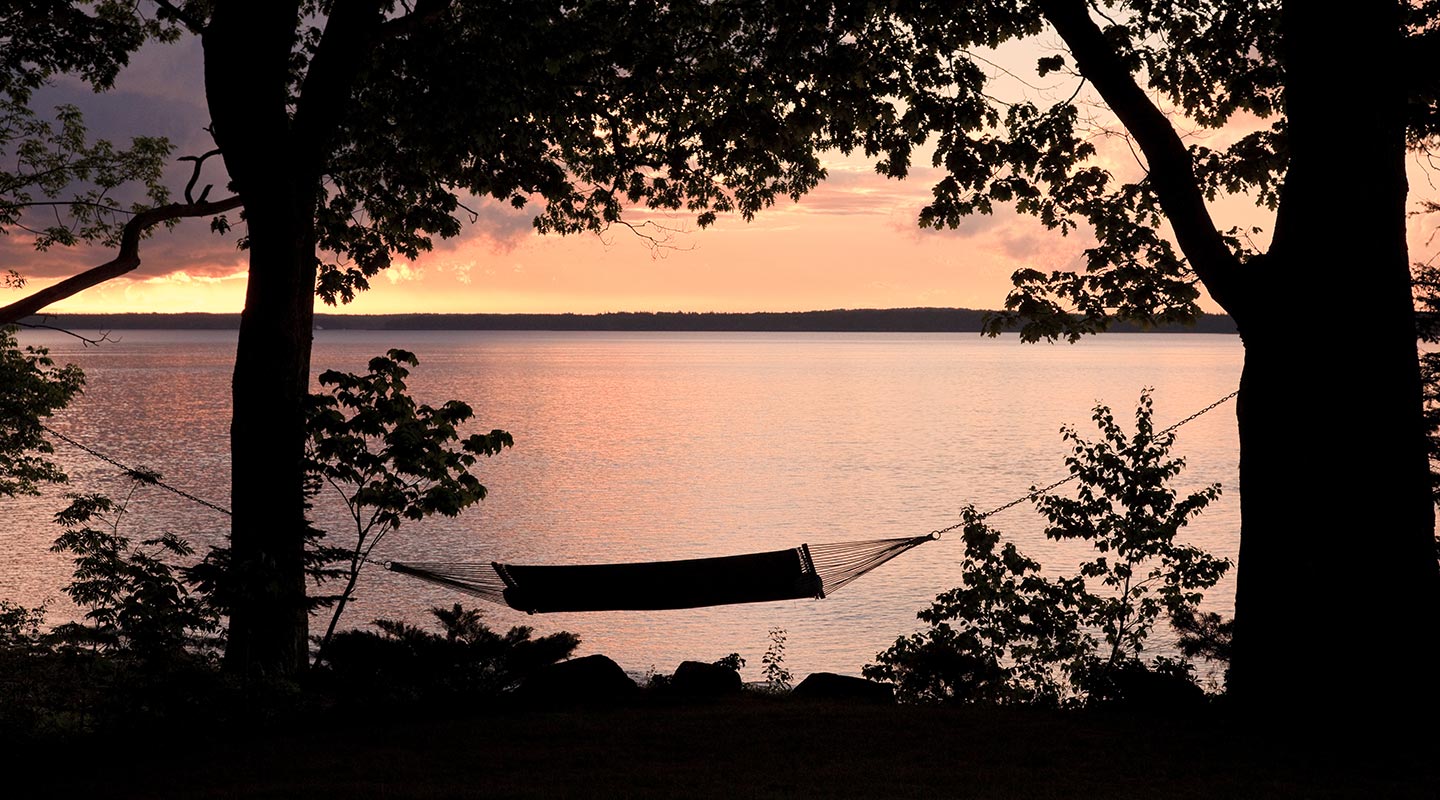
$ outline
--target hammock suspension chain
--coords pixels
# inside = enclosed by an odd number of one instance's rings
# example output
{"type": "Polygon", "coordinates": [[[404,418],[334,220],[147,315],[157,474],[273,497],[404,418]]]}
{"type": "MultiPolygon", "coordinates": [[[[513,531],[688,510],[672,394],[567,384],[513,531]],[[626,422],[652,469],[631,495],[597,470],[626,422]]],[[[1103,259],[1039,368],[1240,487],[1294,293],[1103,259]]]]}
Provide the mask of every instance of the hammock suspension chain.
{"type": "Polygon", "coordinates": [[[59,439],[100,460],[108,463],[133,476],[143,476],[143,482],[151,484],[198,504],[209,508],[227,516],[233,516],[230,510],[166,483],[143,470],[130,467],[79,442],[68,436],[45,425],[40,425],[43,430],[59,439]]]}
{"type": "MultiPolygon", "coordinates": [[[[1029,493],[976,516],[976,520],[982,520],[1010,509],[1024,502],[1031,500],[1078,478],[1078,474],[1073,474],[1041,487],[1032,489],[1029,493]]],[[[1190,422],[1200,417],[1238,396],[1240,390],[1237,389],[1184,418],[1154,433],[1155,438],[1171,433],[1190,422]]],[[[945,528],[932,531],[931,536],[938,539],[945,534],[963,527],[966,523],[963,520],[945,528]]]]}

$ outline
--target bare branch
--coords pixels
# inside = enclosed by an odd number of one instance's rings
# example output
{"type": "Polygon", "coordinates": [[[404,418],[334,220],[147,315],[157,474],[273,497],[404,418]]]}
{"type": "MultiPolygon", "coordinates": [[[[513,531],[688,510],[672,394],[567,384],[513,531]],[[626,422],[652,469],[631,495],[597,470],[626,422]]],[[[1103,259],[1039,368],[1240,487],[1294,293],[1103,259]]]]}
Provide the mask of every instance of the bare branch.
{"type": "Polygon", "coordinates": [[[41,310],[51,304],[74,295],[84,290],[132,271],[140,265],[139,242],[144,233],[155,226],[174,219],[210,216],[243,206],[240,196],[236,196],[217,201],[166,205],[137,213],[123,228],[117,255],[111,260],[30,295],[20,300],[0,308],[0,324],[14,323],[41,310]]]}
{"type": "Polygon", "coordinates": [[[604,238],[613,224],[625,227],[635,236],[645,241],[652,252],[652,257],[660,257],[667,251],[689,251],[694,249],[694,244],[683,247],[674,244],[675,236],[687,233],[684,229],[661,224],[651,220],[646,220],[637,224],[621,219],[608,224],[598,232],[602,240],[607,246],[612,243],[604,238]]]}
{"type": "Polygon", "coordinates": [[[17,326],[34,329],[45,329],[59,332],[81,340],[87,347],[92,345],[97,346],[107,342],[117,342],[119,339],[111,339],[109,331],[102,331],[98,338],[89,337],[62,327],[39,323],[15,322],[17,326]]]}
{"type": "Polygon", "coordinates": [[[185,186],[184,195],[187,203],[204,202],[213,186],[208,183],[204,188],[198,201],[192,196],[192,191],[200,176],[204,161],[222,152],[218,147],[198,156],[183,156],[176,160],[183,161],[193,161],[194,165],[191,177],[185,186]]]}

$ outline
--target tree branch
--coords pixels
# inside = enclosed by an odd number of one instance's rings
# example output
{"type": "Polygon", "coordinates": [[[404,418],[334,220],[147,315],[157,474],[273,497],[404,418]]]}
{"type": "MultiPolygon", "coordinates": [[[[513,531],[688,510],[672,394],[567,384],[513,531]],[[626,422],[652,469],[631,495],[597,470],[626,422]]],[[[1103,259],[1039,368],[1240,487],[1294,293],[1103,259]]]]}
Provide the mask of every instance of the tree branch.
{"type": "Polygon", "coordinates": [[[51,304],[74,295],[84,290],[132,271],[141,264],[138,249],[141,236],[152,227],[171,220],[214,215],[240,207],[243,201],[237,196],[211,202],[169,204],[138,213],[124,226],[117,255],[111,260],[30,295],[20,300],[0,308],[0,324],[9,324],[36,313],[51,304]]]}
{"type": "MultiPolygon", "coordinates": [[[[192,161],[194,164],[191,177],[185,186],[184,195],[187,203],[197,203],[196,199],[192,195],[193,189],[200,177],[204,162],[209,158],[222,153],[218,147],[198,156],[181,156],[178,161],[192,161]]],[[[203,190],[198,202],[205,202],[213,185],[207,184],[203,190]]]]}
{"type": "Polygon", "coordinates": [[[437,20],[451,5],[451,0],[420,0],[413,9],[402,15],[386,20],[380,27],[380,37],[386,39],[405,35],[421,29],[428,24],[437,20]]]}
{"type": "Polygon", "coordinates": [[[1041,0],[1040,6],[1047,19],[1068,46],[1079,68],[1133,137],[1148,161],[1150,179],[1179,245],[1212,298],[1234,316],[1240,314],[1239,261],[1226,246],[1207,209],[1188,151],[1163,113],[1148,98],[1090,16],[1085,0],[1041,0]]]}
{"type": "Polygon", "coordinates": [[[98,346],[106,342],[119,341],[111,338],[109,331],[102,331],[98,338],[88,337],[65,328],[42,323],[36,323],[16,322],[15,324],[25,328],[53,330],[81,340],[85,346],[98,346]]]}
{"type": "Polygon", "coordinates": [[[324,32],[304,79],[296,101],[293,129],[297,146],[301,154],[296,163],[316,167],[318,178],[328,160],[329,142],[339,127],[367,52],[383,23],[382,3],[377,0],[353,1],[336,6],[327,20],[324,32]]]}
{"type": "Polygon", "coordinates": [[[169,0],[154,0],[156,6],[182,24],[187,30],[196,35],[204,34],[205,26],[204,21],[169,0]]]}

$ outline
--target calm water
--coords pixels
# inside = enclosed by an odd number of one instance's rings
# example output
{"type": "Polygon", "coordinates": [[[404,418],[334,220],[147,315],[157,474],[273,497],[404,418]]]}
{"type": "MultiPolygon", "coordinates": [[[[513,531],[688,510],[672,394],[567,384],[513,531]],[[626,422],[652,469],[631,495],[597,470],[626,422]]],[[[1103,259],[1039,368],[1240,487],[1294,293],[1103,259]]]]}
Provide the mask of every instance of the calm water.
{"type": "MultiPolygon", "coordinates": [[[[1159,425],[1179,419],[1234,389],[1242,360],[1238,337],[1203,335],[1111,335],[1073,345],[1029,345],[966,334],[745,334],[321,331],[316,334],[314,366],[356,371],[390,346],[411,349],[422,359],[410,386],[427,403],[460,398],[477,409],[476,430],[507,429],[516,446],[480,466],[489,499],[461,517],[406,525],[376,552],[392,559],[553,563],[669,559],[776,549],[800,544],[917,535],[951,524],[965,503],[991,508],[1065,474],[1059,428],[1066,423],[1091,432],[1090,409],[1100,400],[1128,419],[1142,387],[1153,387],[1159,425]]],[[[788,631],[787,665],[799,676],[820,669],[854,674],[878,652],[919,625],[913,615],[938,593],[957,584],[961,541],[949,538],[917,548],[826,599],[679,611],[536,615],[482,603],[491,626],[530,625],[543,632],[565,628],[582,637],[581,653],[605,652],[631,672],[669,671],[686,658],[711,660],[735,651],[750,660],[747,678],[757,678],[769,627],[788,631]]],[[[158,469],[169,482],[228,506],[228,389],[235,338],[233,332],[125,332],[117,343],[87,348],[62,335],[24,335],[87,371],[87,393],[53,427],[122,461],[158,469]]],[[[73,612],[59,591],[69,573],[65,559],[46,551],[58,530],[48,519],[65,501],[55,492],[37,500],[5,501],[0,597],[29,605],[47,602],[56,621],[73,612]]],[[[1223,497],[1188,529],[1191,541],[1234,559],[1238,544],[1237,439],[1232,405],[1183,427],[1175,448],[1189,463],[1178,484],[1182,490],[1219,481],[1223,497]]],[[[427,607],[471,599],[409,578],[372,569],[346,617],[352,626],[383,616],[428,624],[427,607]]],[[[221,541],[227,518],[152,488],[133,497],[133,536],[165,528],[186,534],[201,549],[221,541]]],[[[1043,540],[1039,518],[1026,505],[992,520],[1049,568],[1072,568],[1077,554],[1043,540]]],[[[114,468],[61,445],[75,491],[123,491],[114,468]]],[[[1228,613],[1233,604],[1233,581],[1213,591],[1209,606],[1228,613]]],[[[318,524],[344,530],[344,520],[322,507],[318,524]]]]}

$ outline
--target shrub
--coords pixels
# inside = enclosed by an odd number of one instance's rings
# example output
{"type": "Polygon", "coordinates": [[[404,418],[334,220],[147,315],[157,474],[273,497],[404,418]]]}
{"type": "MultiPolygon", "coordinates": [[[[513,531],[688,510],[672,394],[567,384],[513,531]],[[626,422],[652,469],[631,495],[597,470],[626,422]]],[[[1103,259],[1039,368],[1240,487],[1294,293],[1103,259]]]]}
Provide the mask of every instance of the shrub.
{"type": "Polygon", "coordinates": [[[516,687],[527,676],[545,666],[569,657],[580,643],[578,637],[565,631],[534,638],[534,630],[526,625],[513,627],[503,634],[492,630],[480,620],[478,612],[468,611],[457,604],[450,609],[434,608],[430,610],[446,629],[440,634],[394,620],[376,620],[376,632],[355,630],[336,633],[331,640],[325,664],[318,672],[342,700],[410,704],[440,709],[452,704],[491,700],[516,687]]]}
{"type": "Polygon", "coordinates": [[[1046,538],[1089,542],[1094,552],[1071,576],[1045,577],[1038,562],[1022,554],[971,507],[962,512],[965,555],[961,565],[964,585],[944,593],[917,615],[930,628],[900,639],[863,670],[866,677],[895,684],[898,698],[909,702],[1074,704],[1125,698],[1122,687],[1136,685],[1139,673],[1186,679],[1192,668],[1187,660],[1170,658],[1145,659],[1147,638],[1163,619],[1194,620],[1202,594],[1224,575],[1231,563],[1176,540],[1179,531],[1221,493],[1216,483],[1181,498],[1169,484],[1184,467],[1183,459],[1169,457],[1174,434],[1153,430],[1151,397],[1145,392],[1136,407],[1136,434],[1127,437],[1105,405],[1097,405],[1093,418],[1102,436],[1091,442],[1067,426],[1061,433],[1072,448],[1065,465],[1080,484],[1074,498],[1032,490],[1031,501],[1047,519],[1046,538]]]}

